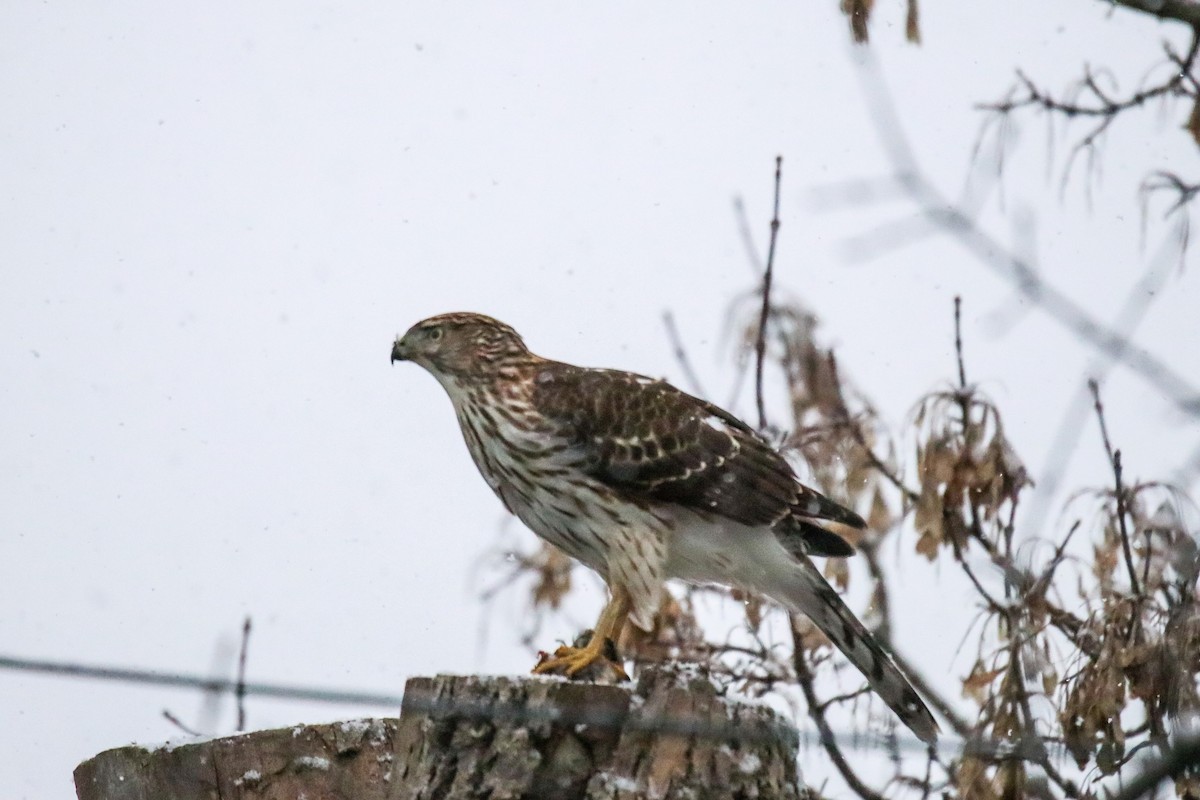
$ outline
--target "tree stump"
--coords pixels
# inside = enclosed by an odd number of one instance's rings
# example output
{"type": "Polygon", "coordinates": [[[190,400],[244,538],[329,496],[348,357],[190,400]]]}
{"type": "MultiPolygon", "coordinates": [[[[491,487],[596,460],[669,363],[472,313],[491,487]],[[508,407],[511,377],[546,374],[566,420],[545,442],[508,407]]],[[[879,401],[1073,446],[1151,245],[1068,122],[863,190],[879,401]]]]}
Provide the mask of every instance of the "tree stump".
{"type": "Polygon", "coordinates": [[[558,678],[457,676],[417,677],[407,682],[400,719],[384,718],[273,730],[157,748],[129,746],[106,751],[81,764],[74,772],[79,800],[218,800],[225,798],[256,800],[470,800],[487,797],[493,800],[641,800],[645,798],[796,798],[805,796],[796,783],[797,731],[770,708],[721,698],[711,682],[694,669],[669,666],[644,670],[635,687],[573,682],[558,678]]]}

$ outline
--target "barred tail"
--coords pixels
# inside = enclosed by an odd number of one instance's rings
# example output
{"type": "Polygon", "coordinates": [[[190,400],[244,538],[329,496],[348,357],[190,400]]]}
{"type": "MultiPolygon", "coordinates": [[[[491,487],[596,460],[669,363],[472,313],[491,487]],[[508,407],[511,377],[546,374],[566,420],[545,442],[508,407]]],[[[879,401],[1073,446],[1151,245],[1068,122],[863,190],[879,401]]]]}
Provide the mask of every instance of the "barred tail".
{"type": "Polygon", "coordinates": [[[893,662],[891,657],[856,617],[808,559],[803,556],[786,560],[773,558],[772,564],[780,566],[767,576],[771,585],[759,587],[762,591],[792,610],[806,615],[865,676],[871,688],[921,740],[929,744],[936,743],[938,727],[930,712],[908,680],[893,662]]]}

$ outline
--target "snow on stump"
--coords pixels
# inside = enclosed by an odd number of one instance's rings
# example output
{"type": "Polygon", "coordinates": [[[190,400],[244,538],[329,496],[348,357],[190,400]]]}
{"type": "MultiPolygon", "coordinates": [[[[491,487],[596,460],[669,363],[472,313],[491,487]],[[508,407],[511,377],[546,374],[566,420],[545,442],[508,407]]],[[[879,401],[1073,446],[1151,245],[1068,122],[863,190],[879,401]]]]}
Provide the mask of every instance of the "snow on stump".
{"type": "Polygon", "coordinates": [[[644,670],[635,688],[534,677],[448,676],[412,678],[407,684],[400,717],[273,730],[156,749],[132,746],[106,751],[80,765],[74,773],[79,800],[217,800],[228,797],[255,800],[472,800],[483,797],[493,800],[641,800],[645,798],[774,798],[797,799],[805,796],[796,781],[797,731],[771,709],[720,697],[711,683],[692,669],[667,666],[644,670]]]}

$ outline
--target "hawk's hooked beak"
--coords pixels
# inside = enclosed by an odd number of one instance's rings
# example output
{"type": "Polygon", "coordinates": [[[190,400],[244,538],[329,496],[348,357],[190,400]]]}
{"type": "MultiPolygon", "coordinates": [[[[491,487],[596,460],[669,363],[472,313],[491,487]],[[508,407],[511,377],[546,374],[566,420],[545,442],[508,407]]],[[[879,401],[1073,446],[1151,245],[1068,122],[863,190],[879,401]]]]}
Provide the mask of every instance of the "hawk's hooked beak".
{"type": "Polygon", "coordinates": [[[409,353],[404,337],[395,339],[391,353],[391,363],[409,360],[409,353]]]}

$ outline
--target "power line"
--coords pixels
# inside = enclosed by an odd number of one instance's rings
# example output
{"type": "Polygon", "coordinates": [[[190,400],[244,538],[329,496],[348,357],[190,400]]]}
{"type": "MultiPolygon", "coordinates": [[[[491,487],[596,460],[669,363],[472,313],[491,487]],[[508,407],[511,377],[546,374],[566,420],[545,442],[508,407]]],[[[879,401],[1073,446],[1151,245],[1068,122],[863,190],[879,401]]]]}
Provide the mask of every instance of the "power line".
{"type": "MultiPolygon", "coordinates": [[[[630,727],[644,731],[715,738],[752,739],[784,735],[803,747],[819,744],[819,736],[787,725],[787,731],[766,725],[761,731],[749,732],[743,727],[712,724],[704,721],[666,716],[650,719],[632,719],[602,711],[552,711],[505,703],[485,703],[429,697],[419,694],[409,697],[384,693],[252,682],[241,683],[229,679],[124,667],[102,666],[0,655],[0,668],[24,672],[143,685],[153,685],[234,694],[241,690],[248,696],[403,709],[436,717],[490,718],[529,723],[553,722],[592,725],[598,727],[630,727]]],[[[859,732],[837,732],[834,739],[855,749],[894,751],[926,751],[928,746],[914,737],[903,734],[866,734],[859,732]]]]}
{"type": "Polygon", "coordinates": [[[328,703],[383,706],[399,709],[403,697],[394,694],[297,686],[269,683],[247,682],[242,683],[223,678],[120,667],[100,666],[13,657],[0,655],[0,668],[29,672],[136,684],[191,688],[217,693],[244,691],[246,695],[328,703]]]}
{"type": "MultiPolygon", "coordinates": [[[[278,699],[385,707],[445,718],[485,719],[521,723],[579,724],[718,739],[760,740],[774,738],[805,748],[817,745],[820,737],[808,731],[799,731],[786,723],[754,725],[748,728],[671,715],[649,718],[601,709],[561,709],[535,708],[509,702],[486,702],[436,697],[421,693],[406,697],[386,693],[237,681],[213,677],[133,668],[102,666],[0,655],[0,669],[58,676],[202,690],[208,692],[252,695],[278,699]]],[[[1199,738],[1184,738],[1162,757],[1149,763],[1120,796],[1120,800],[1136,799],[1164,779],[1196,767],[1199,738]]],[[[874,735],[840,732],[832,738],[857,750],[914,751],[929,752],[925,743],[905,734],[874,735]]],[[[1035,761],[1026,750],[1033,742],[994,741],[976,738],[954,743],[965,754],[994,758],[1001,755],[1035,761]]],[[[1063,758],[1063,748],[1057,747],[1053,757],[1063,758]]],[[[1045,742],[1035,742],[1040,749],[1045,742]]]]}

